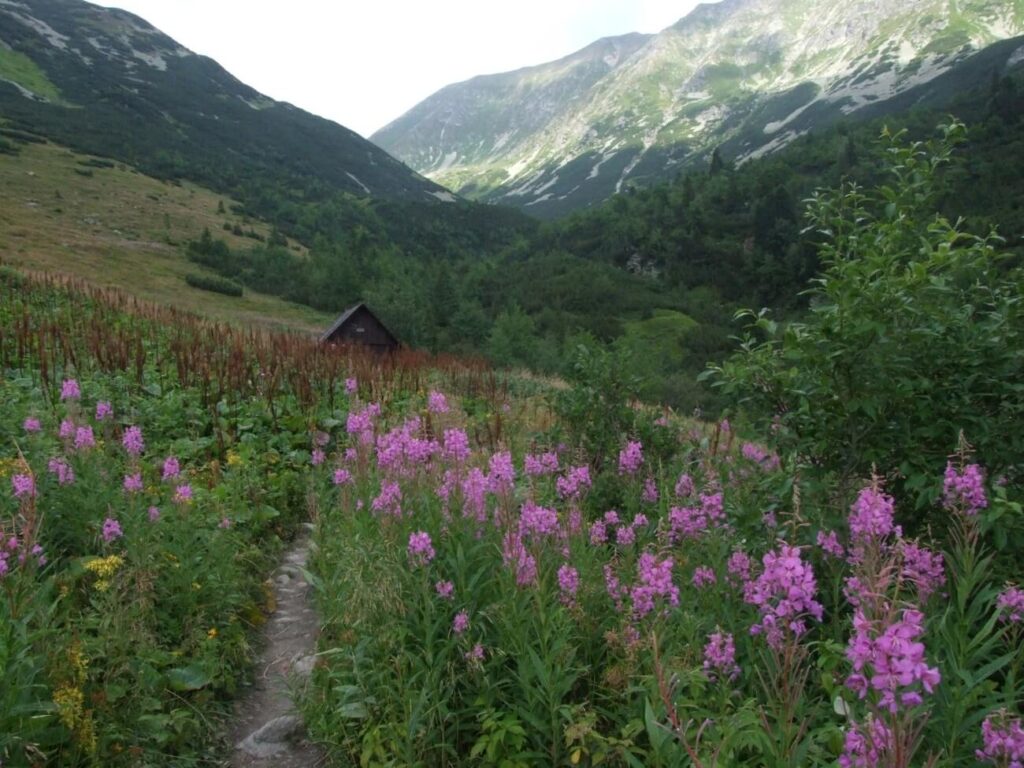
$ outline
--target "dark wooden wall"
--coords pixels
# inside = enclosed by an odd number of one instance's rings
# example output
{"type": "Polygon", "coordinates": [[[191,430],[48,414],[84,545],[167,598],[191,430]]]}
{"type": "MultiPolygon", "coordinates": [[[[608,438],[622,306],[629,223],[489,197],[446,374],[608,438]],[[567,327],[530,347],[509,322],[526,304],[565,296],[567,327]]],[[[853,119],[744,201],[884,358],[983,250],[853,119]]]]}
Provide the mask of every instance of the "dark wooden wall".
{"type": "Polygon", "coordinates": [[[365,345],[380,351],[386,351],[397,349],[398,345],[397,341],[385,327],[364,307],[360,307],[327,339],[328,343],[344,344],[353,343],[365,345]]]}

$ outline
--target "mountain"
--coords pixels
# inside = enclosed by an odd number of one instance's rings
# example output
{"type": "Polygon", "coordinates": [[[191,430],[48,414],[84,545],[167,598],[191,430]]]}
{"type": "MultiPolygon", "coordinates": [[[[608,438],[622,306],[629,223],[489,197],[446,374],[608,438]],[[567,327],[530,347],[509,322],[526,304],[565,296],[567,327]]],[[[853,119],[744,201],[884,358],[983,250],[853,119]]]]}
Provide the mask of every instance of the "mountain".
{"type": "MultiPolygon", "coordinates": [[[[714,148],[721,146],[725,159],[740,162],[777,150],[807,132],[839,120],[907,108],[907,93],[934,100],[937,92],[921,88],[965,65],[978,50],[1024,32],[1024,4],[1019,0],[854,0],[842,4],[805,0],[724,0],[700,6],[674,25],[651,37],[636,35],[603,40],[554,63],[503,74],[484,76],[446,87],[370,138],[433,180],[476,199],[513,205],[540,216],[555,216],[602,200],[630,186],[676,175],[683,168],[706,164],[714,148]]],[[[1004,60],[1024,55],[1015,47],[1004,60]]]]}
{"type": "Polygon", "coordinates": [[[400,200],[445,201],[455,199],[446,190],[422,177],[352,131],[283,102],[276,102],[237,80],[213,60],[191,52],[136,15],[75,0],[0,0],[0,115],[10,127],[40,133],[85,152],[117,158],[159,178],[187,178],[222,190],[272,184],[302,190],[302,198],[338,191],[400,200]]]}

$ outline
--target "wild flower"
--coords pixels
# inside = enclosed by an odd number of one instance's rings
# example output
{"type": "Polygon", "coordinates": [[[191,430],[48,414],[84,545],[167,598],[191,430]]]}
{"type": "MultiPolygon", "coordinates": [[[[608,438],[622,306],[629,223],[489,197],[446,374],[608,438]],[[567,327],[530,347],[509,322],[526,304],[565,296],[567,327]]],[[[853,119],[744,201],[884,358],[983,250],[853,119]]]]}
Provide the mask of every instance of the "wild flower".
{"type": "Polygon", "coordinates": [[[715,584],[717,580],[715,572],[712,568],[705,566],[700,566],[695,569],[692,578],[692,584],[698,589],[702,589],[706,586],[715,584]]]}
{"type": "Polygon", "coordinates": [[[219,524],[218,523],[218,528],[223,529],[228,529],[232,527],[232,521],[227,517],[223,517],[219,524]]]}
{"type": "Polygon", "coordinates": [[[659,499],[659,494],[657,486],[653,478],[651,477],[647,477],[644,482],[641,498],[643,502],[650,504],[656,503],[659,499]]]}
{"type": "Polygon", "coordinates": [[[522,587],[532,586],[537,581],[537,564],[535,558],[526,547],[521,536],[516,530],[508,532],[503,538],[503,562],[505,566],[514,569],[517,586],[522,587]]]}
{"type": "Polygon", "coordinates": [[[348,469],[342,468],[336,468],[333,474],[332,480],[334,485],[339,485],[337,486],[348,484],[352,479],[352,474],[348,469]]]}
{"type": "Polygon", "coordinates": [[[59,485],[63,486],[73,484],[75,480],[74,471],[70,464],[63,458],[57,457],[49,460],[48,465],[48,471],[56,477],[59,485]]]}
{"type": "Polygon", "coordinates": [[[558,532],[559,523],[557,513],[554,509],[542,508],[528,499],[523,505],[520,513],[519,528],[521,535],[539,538],[552,535],[558,532]]]}
{"type": "Polygon", "coordinates": [[[345,379],[345,390],[346,394],[351,395],[355,394],[358,390],[358,383],[356,378],[352,377],[345,379]]]}
{"type": "Polygon", "coordinates": [[[945,469],[943,491],[943,502],[946,509],[951,511],[959,510],[968,516],[973,516],[988,506],[982,470],[977,464],[971,464],[964,466],[962,471],[958,471],[950,461],[945,469]]]}
{"type": "Polygon", "coordinates": [[[129,456],[138,457],[144,452],[145,446],[141,428],[137,426],[129,426],[125,431],[122,438],[122,444],[129,456]]]}
{"type": "Polygon", "coordinates": [[[123,481],[123,487],[126,492],[131,494],[141,492],[143,489],[143,482],[141,473],[125,474],[123,481]]]}
{"type": "Polygon", "coordinates": [[[62,383],[60,399],[63,401],[66,400],[77,400],[81,398],[81,389],[76,379],[65,379],[62,383]]]}
{"type": "Polygon", "coordinates": [[[882,492],[875,483],[861,490],[857,499],[851,507],[848,521],[853,541],[858,544],[881,540],[893,533],[899,535],[900,529],[894,525],[894,503],[892,497],[882,492]]]}
{"type": "Polygon", "coordinates": [[[699,538],[712,528],[722,527],[724,520],[723,499],[721,493],[700,495],[701,506],[697,507],[674,507],[670,508],[668,517],[670,529],[670,538],[674,541],[699,538]]]}
{"type": "Polygon", "coordinates": [[[592,545],[597,546],[607,543],[608,537],[607,528],[603,520],[597,520],[592,523],[589,530],[589,538],[592,545]]]}
{"type": "Polygon", "coordinates": [[[398,482],[387,480],[382,480],[380,493],[371,501],[371,509],[374,513],[381,514],[389,514],[400,518],[402,514],[401,504],[402,498],[402,491],[398,482]]]}
{"type": "Polygon", "coordinates": [[[35,482],[33,476],[29,474],[14,474],[11,479],[14,498],[33,498],[36,494],[35,482]]]}
{"type": "Polygon", "coordinates": [[[619,455],[618,470],[620,475],[630,475],[635,474],[643,463],[643,455],[642,444],[638,441],[628,441],[625,447],[620,451],[619,455]]]}
{"type": "Polygon", "coordinates": [[[512,460],[511,454],[507,452],[498,452],[491,456],[488,463],[487,488],[491,493],[498,495],[512,492],[515,478],[515,472],[512,460]]]}
{"type": "Polygon", "coordinates": [[[778,550],[766,553],[762,559],[763,571],[757,578],[747,583],[744,595],[745,602],[757,606],[761,615],[760,620],[750,627],[751,635],[764,633],[769,646],[775,649],[781,648],[787,631],[798,638],[807,631],[806,618],[811,617],[820,622],[823,615],[823,607],[815,598],[817,585],[811,565],[802,561],[799,548],[783,543],[778,550]]]}
{"type": "Polygon", "coordinates": [[[637,513],[634,518],[631,524],[634,529],[641,529],[649,525],[649,521],[646,515],[642,513],[637,513]]]}
{"type": "Polygon", "coordinates": [[[997,607],[1001,612],[1001,620],[1005,622],[1017,624],[1024,621],[1024,591],[1014,586],[1009,586],[997,597],[997,607]]]}
{"type": "Polygon", "coordinates": [[[556,489],[559,496],[564,499],[572,498],[577,499],[583,495],[592,485],[589,469],[586,465],[570,467],[564,477],[559,477],[556,481],[556,489]]]}
{"type": "Polygon", "coordinates": [[[676,497],[685,498],[693,495],[695,491],[695,487],[694,482],[690,475],[686,473],[682,473],[679,477],[674,487],[674,493],[676,497]]]}
{"type": "Polygon", "coordinates": [[[319,448],[314,448],[311,454],[311,464],[314,466],[319,466],[323,464],[326,458],[326,456],[323,450],[319,448]]]}
{"type": "Polygon", "coordinates": [[[559,469],[559,461],[557,453],[553,452],[548,452],[538,455],[526,454],[524,461],[525,473],[529,476],[534,477],[548,475],[556,473],[559,469]]]}
{"type": "Polygon", "coordinates": [[[673,559],[669,557],[659,561],[652,553],[646,552],[640,556],[637,566],[638,583],[630,589],[629,594],[633,604],[633,614],[636,619],[641,619],[654,610],[656,599],[661,598],[671,606],[677,606],[679,602],[679,589],[672,582],[673,559]]]}
{"type": "Polygon", "coordinates": [[[840,768],[886,768],[886,759],[893,751],[895,744],[892,731],[883,720],[869,715],[864,723],[851,723],[845,733],[843,751],[839,758],[840,768]]]}
{"type": "Polygon", "coordinates": [[[443,441],[442,454],[445,459],[458,463],[463,463],[470,457],[471,453],[468,436],[465,431],[461,429],[454,428],[444,430],[443,441]]]}
{"type": "Polygon", "coordinates": [[[322,448],[328,445],[330,441],[330,434],[321,430],[315,430],[312,436],[312,442],[315,447],[322,448]]]}
{"type": "Polygon", "coordinates": [[[428,395],[428,411],[435,414],[444,414],[449,412],[449,405],[446,397],[444,393],[437,391],[431,391],[428,395]]]}
{"type": "Polygon", "coordinates": [[[160,517],[160,511],[158,507],[154,506],[150,506],[147,511],[148,515],[149,522],[156,522],[160,517]]]}
{"type": "Polygon", "coordinates": [[[99,401],[96,406],[95,411],[95,421],[101,421],[108,420],[113,417],[113,409],[111,403],[107,401],[99,401]]]}
{"type": "Polygon", "coordinates": [[[616,510],[608,510],[603,517],[604,523],[609,526],[619,525],[620,521],[620,516],[616,510]]]}
{"type": "Polygon", "coordinates": [[[72,419],[67,418],[62,420],[58,430],[59,437],[64,440],[70,440],[75,437],[76,427],[72,419]]]}
{"type": "Polygon", "coordinates": [[[818,530],[816,537],[816,543],[825,553],[835,558],[842,559],[845,555],[845,550],[843,546],[840,542],[836,531],[830,531],[826,534],[824,531],[818,530]]]}
{"type": "Polygon", "coordinates": [[[616,541],[617,545],[625,547],[634,544],[636,537],[635,530],[632,526],[626,525],[621,525],[616,530],[616,541]]]}
{"type": "Polygon", "coordinates": [[[933,551],[914,542],[901,542],[902,555],[901,578],[917,587],[919,601],[923,603],[945,584],[945,575],[944,560],[942,554],[933,551]]]}
{"type": "Polygon", "coordinates": [[[169,456],[164,459],[162,470],[162,479],[165,481],[178,477],[180,473],[180,464],[178,459],[173,456],[169,456]]]}
{"type": "Polygon", "coordinates": [[[981,762],[1007,768],[1022,768],[1024,764],[1024,728],[1019,717],[1012,717],[1004,708],[987,716],[981,725],[983,748],[976,751],[976,757],[981,762]]]}
{"type": "Polygon", "coordinates": [[[91,426],[82,426],[75,429],[74,445],[76,449],[81,450],[87,449],[95,447],[95,437],[91,426]]]}
{"type": "Polygon", "coordinates": [[[557,578],[563,601],[571,602],[575,598],[579,585],[579,574],[577,569],[566,563],[559,568],[557,574],[557,578]]]}
{"type": "Polygon", "coordinates": [[[188,484],[181,484],[176,487],[173,497],[174,503],[181,504],[189,504],[193,499],[193,488],[188,484]]]}
{"type": "Polygon", "coordinates": [[[845,684],[863,699],[870,691],[878,695],[878,705],[894,714],[902,707],[911,707],[923,703],[922,691],[932,693],[941,680],[938,667],[927,667],[924,644],[918,640],[924,631],[924,616],[919,610],[903,609],[895,620],[884,617],[874,621],[868,619],[862,609],[855,609],[853,622],[854,632],[849,640],[846,655],[853,669],[845,684]]]}
{"type": "Polygon", "coordinates": [[[732,553],[727,562],[727,572],[729,576],[729,580],[736,584],[746,584],[750,579],[750,574],[752,563],[750,556],[741,550],[737,550],[732,553]]]}
{"type": "Polygon", "coordinates": [[[429,534],[423,531],[418,531],[410,534],[407,549],[408,556],[413,564],[419,566],[424,566],[430,563],[434,558],[436,554],[429,534]]]}
{"type": "Polygon", "coordinates": [[[486,477],[481,469],[474,467],[467,475],[461,486],[463,501],[463,517],[472,518],[481,523],[485,521],[487,517],[486,499],[487,483],[486,477]]]}
{"type": "Polygon", "coordinates": [[[33,417],[28,417],[24,419],[22,426],[25,432],[31,434],[40,432],[42,429],[40,419],[33,417]]]}
{"type": "Polygon", "coordinates": [[[104,520],[102,531],[102,537],[105,543],[109,543],[123,536],[123,532],[118,520],[109,517],[104,520]]]}
{"type": "Polygon", "coordinates": [[[732,681],[739,676],[740,670],[735,658],[736,653],[733,635],[719,631],[709,635],[703,651],[703,667],[705,674],[710,681],[714,682],[722,676],[732,681]]]}
{"type": "Polygon", "coordinates": [[[762,469],[766,471],[771,471],[777,469],[780,463],[778,455],[769,451],[762,447],[750,442],[745,442],[741,447],[741,455],[746,459],[756,464],[762,469]]]}
{"type": "Polygon", "coordinates": [[[472,663],[481,663],[485,657],[485,651],[483,645],[477,642],[470,650],[465,653],[464,657],[467,662],[472,663]]]}
{"type": "Polygon", "coordinates": [[[449,580],[450,581],[437,581],[435,585],[435,589],[438,595],[442,599],[449,600],[453,599],[454,590],[454,586],[453,582],[449,580]]]}

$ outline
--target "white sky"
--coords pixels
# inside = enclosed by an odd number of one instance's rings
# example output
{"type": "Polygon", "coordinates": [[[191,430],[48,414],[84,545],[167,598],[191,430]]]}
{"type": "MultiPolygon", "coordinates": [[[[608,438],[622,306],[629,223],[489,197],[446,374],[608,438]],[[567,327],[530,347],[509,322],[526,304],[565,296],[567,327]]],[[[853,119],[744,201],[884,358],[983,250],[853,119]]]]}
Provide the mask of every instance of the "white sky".
{"type": "Polygon", "coordinates": [[[656,32],[676,22],[695,6],[698,0],[521,0],[498,3],[487,0],[244,0],[98,0],[105,5],[119,7],[139,15],[189,49],[213,58],[239,79],[267,95],[339,122],[366,137],[442,87],[481,74],[505,71],[557,59],[602,37],[635,31],[656,32]]]}

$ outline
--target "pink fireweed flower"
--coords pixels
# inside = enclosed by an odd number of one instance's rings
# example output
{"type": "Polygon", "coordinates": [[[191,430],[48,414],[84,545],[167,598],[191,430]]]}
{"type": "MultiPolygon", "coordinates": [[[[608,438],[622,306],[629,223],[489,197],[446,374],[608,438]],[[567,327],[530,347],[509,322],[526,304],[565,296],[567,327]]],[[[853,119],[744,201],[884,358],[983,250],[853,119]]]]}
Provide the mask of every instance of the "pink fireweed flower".
{"type": "Polygon", "coordinates": [[[740,675],[740,669],[735,660],[736,653],[733,635],[718,631],[708,636],[708,641],[704,647],[703,657],[704,655],[703,665],[704,673],[711,682],[716,682],[721,676],[733,681],[740,675]]]}
{"type": "Polygon", "coordinates": [[[592,545],[597,546],[607,543],[608,539],[607,527],[603,521],[597,520],[592,523],[589,530],[589,538],[592,545]]]}
{"type": "Polygon", "coordinates": [[[903,558],[901,569],[901,578],[917,587],[918,598],[921,603],[926,602],[931,595],[944,586],[945,580],[944,560],[942,554],[930,550],[913,542],[903,542],[901,546],[903,558]]]}
{"type": "Polygon", "coordinates": [[[102,531],[102,537],[105,543],[109,543],[114,540],[123,536],[123,532],[119,522],[113,518],[106,518],[103,524],[102,531]]]}
{"type": "Polygon", "coordinates": [[[775,649],[781,649],[786,631],[798,637],[807,631],[805,619],[809,616],[820,622],[823,615],[823,606],[815,600],[816,582],[811,565],[803,562],[799,548],[783,543],[778,550],[766,553],[762,559],[763,571],[757,578],[747,583],[744,596],[746,603],[757,606],[761,615],[760,620],[751,627],[751,634],[765,634],[769,646],[775,649]]]}
{"type": "Polygon", "coordinates": [[[605,524],[609,526],[614,526],[620,524],[620,518],[619,513],[615,510],[609,510],[604,514],[603,519],[605,524]]]}
{"type": "Polygon", "coordinates": [[[900,528],[894,525],[894,499],[873,486],[869,486],[861,490],[857,499],[851,507],[848,521],[853,541],[858,544],[862,544],[883,539],[893,533],[900,534],[900,528]]]}
{"type": "Polygon", "coordinates": [[[645,552],[640,557],[637,564],[638,583],[628,591],[633,603],[633,615],[638,621],[654,610],[656,599],[661,598],[671,606],[677,606],[679,602],[679,589],[672,582],[673,559],[669,557],[659,562],[653,554],[645,552]]]}
{"type": "Polygon", "coordinates": [[[535,477],[553,474],[559,470],[559,461],[557,453],[553,452],[548,452],[538,455],[526,454],[524,461],[525,473],[529,476],[535,477]]]}
{"type": "Polygon", "coordinates": [[[227,529],[231,528],[232,524],[231,520],[227,517],[223,517],[218,526],[221,529],[227,529]]]}
{"type": "Polygon", "coordinates": [[[928,667],[925,658],[925,646],[918,640],[924,631],[924,615],[918,610],[902,609],[898,619],[889,624],[886,620],[869,621],[861,608],[855,610],[853,622],[854,629],[845,654],[854,669],[845,684],[863,699],[870,691],[879,696],[878,705],[894,714],[902,707],[911,707],[923,703],[922,690],[930,694],[942,679],[937,667],[928,667]]]}
{"type": "Polygon", "coordinates": [[[701,566],[695,569],[692,578],[692,583],[697,589],[701,589],[706,586],[715,584],[717,580],[714,570],[709,567],[701,566]]]}
{"type": "Polygon", "coordinates": [[[351,395],[355,394],[358,390],[358,383],[356,378],[350,377],[345,380],[345,390],[346,394],[351,395]]]}
{"type": "Polygon", "coordinates": [[[503,538],[503,563],[506,567],[514,569],[516,577],[517,586],[526,587],[533,585],[537,579],[537,566],[535,558],[526,547],[520,534],[514,530],[508,532],[503,538]]]}
{"type": "Polygon", "coordinates": [[[60,399],[63,401],[66,400],[78,400],[81,396],[81,391],[77,380],[73,379],[65,379],[62,383],[60,399]]]}
{"type": "Polygon", "coordinates": [[[469,472],[461,485],[463,500],[463,517],[475,519],[479,523],[485,522],[487,518],[487,507],[486,503],[487,481],[486,477],[482,470],[474,467],[469,472]]]}
{"type": "Polygon", "coordinates": [[[437,391],[430,391],[428,395],[428,412],[435,414],[444,414],[449,412],[449,405],[446,397],[444,393],[437,391]]]}
{"type": "Polygon", "coordinates": [[[457,613],[453,620],[452,629],[454,634],[459,635],[463,634],[469,627],[470,623],[467,611],[463,610],[457,613]]]}
{"type": "Polygon", "coordinates": [[[865,723],[851,722],[844,736],[844,748],[838,762],[841,768],[884,768],[888,763],[887,759],[891,754],[895,745],[892,732],[883,720],[869,716],[865,723]]]}
{"type": "Polygon", "coordinates": [[[314,446],[322,448],[328,445],[330,441],[330,434],[321,430],[315,430],[312,436],[312,442],[314,446]]]}
{"type": "Polygon", "coordinates": [[[435,588],[436,592],[441,599],[452,600],[454,592],[454,586],[453,582],[449,580],[450,581],[436,581],[435,588]]]}
{"type": "Polygon", "coordinates": [[[485,651],[483,645],[477,642],[470,650],[465,653],[464,657],[467,662],[479,664],[485,659],[485,651]]]}
{"type": "Polygon", "coordinates": [[[987,716],[982,724],[983,748],[976,751],[976,757],[981,762],[1007,768],[1022,768],[1024,764],[1024,728],[1019,717],[1013,717],[1004,708],[987,716]]]}
{"type": "Polygon", "coordinates": [[[633,544],[636,538],[635,529],[631,526],[623,525],[616,528],[616,541],[617,545],[625,547],[633,544]]]}
{"type": "Polygon", "coordinates": [[[722,493],[714,494],[701,494],[700,498],[701,502],[701,507],[672,507],[669,512],[670,538],[674,541],[699,538],[713,528],[720,528],[725,522],[722,493]]]}
{"type": "Polygon", "coordinates": [[[842,559],[845,555],[845,550],[843,546],[840,542],[837,534],[834,530],[827,533],[819,530],[816,537],[816,543],[825,553],[833,557],[842,559]]]}
{"type": "Polygon", "coordinates": [[[556,510],[540,507],[528,500],[523,505],[520,513],[519,530],[521,535],[536,539],[556,534],[559,528],[558,516],[556,510]]]}
{"type": "Polygon", "coordinates": [[[315,448],[311,453],[311,464],[314,466],[319,466],[323,464],[326,458],[326,456],[323,450],[319,448],[315,448]]]}
{"type": "Polygon", "coordinates": [[[410,534],[408,542],[407,550],[410,561],[416,566],[424,566],[430,563],[434,558],[436,553],[433,547],[430,535],[423,531],[418,531],[410,534]]]}
{"type": "Polygon", "coordinates": [[[589,469],[586,465],[570,467],[565,476],[561,477],[556,480],[556,489],[560,497],[564,499],[578,499],[588,491],[592,484],[589,469]]]}
{"type": "Polygon", "coordinates": [[[173,456],[169,456],[163,461],[162,474],[162,479],[165,481],[178,477],[180,473],[180,464],[178,459],[173,456]]]}
{"type": "Polygon", "coordinates": [[[644,484],[641,498],[643,502],[651,504],[656,503],[659,499],[659,493],[655,482],[653,478],[647,477],[644,482],[644,484]]]}
{"type": "Polygon", "coordinates": [[[148,518],[150,522],[156,522],[160,517],[160,511],[158,507],[154,506],[150,506],[148,509],[148,518]]]}
{"type": "Polygon", "coordinates": [[[498,452],[489,458],[487,482],[488,491],[494,494],[499,495],[512,492],[514,486],[515,472],[511,456],[509,452],[498,452]]]}
{"type": "Polygon", "coordinates": [[[619,455],[618,470],[620,475],[631,475],[636,473],[643,463],[643,455],[642,444],[638,441],[627,441],[626,446],[620,451],[619,455]]]}
{"type": "Polygon", "coordinates": [[[74,445],[76,449],[81,450],[95,447],[95,440],[93,431],[91,426],[82,426],[75,429],[74,445]]]}
{"type": "Polygon", "coordinates": [[[689,474],[685,473],[682,473],[675,484],[674,491],[675,496],[682,498],[692,496],[695,491],[695,486],[693,481],[689,474]]]}
{"type": "Polygon", "coordinates": [[[28,417],[24,419],[22,426],[25,432],[31,434],[40,432],[42,428],[40,420],[34,417],[28,417]]]}
{"type": "Polygon", "coordinates": [[[193,490],[189,484],[183,484],[176,487],[173,499],[174,503],[181,504],[189,504],[193,499],[193,490]]]}
{"type": "Polygon", "coordinates": [[[1024,591],[1014,586],[1009,586],[997,597],[997,607],[1001,612],[1001,621],[1016,624],[1024,622],[1024,591]]]}
{"type": "Polygon", "coordinates": [[[101,421],[108,420],[113,417],[113,409],[111,403],[107,401],[101,401],[97,403],[95,410],[95,421],[101,421]]]}
{"type": "Polygon", "coordinates": [[[631,524],[634,529],[641,529],[649,525],[649,521],[646,515],[642,513],[637,513],[634,518],[631,524]]]}
{"type": "Polygon", "coordinates": [[[741,448],[741,453],[744,458],[756,464],[763,470],[767,472],[772,471],[779,468],[780,462],[778,455],[750,442],[745,442],[741,448]]]}
{"type": "Polygon", "coordinates": [[[967,516],[973,516],[989,505],[984,486],[984,478],[980,466],[976,464],[969,464],[964,467],[962,473],[957,471],[952,463],[948,463],[944,476],[943,497],[943,502],[946,509],[951,511],[960,510],[967,516]]]}
{"type": "Polygon", "coordinates": [[[36,496],[36,491],[34,478],[29,474],[14,474],[11,479],[12,485],[12,491],[15,498],[32,498],[36,496]]]}
{"type": "Polygon", "coordinates": [[[557,573],[557,578],[563,601],[571,602],[576,595],[579,585],[579,572],[567,563],[561,566],[557,573]]]}
{"type": "Polygon", "coordinates": [[[445,459],[458,463],[463,463],[469,458],[471,453],[468,436],[465,431],[461,429],[454,428],[444,430],[442,454],[445,459]]]}
{"type": "Polygon", "coordinates": [[[137,426],[130,426],[125,431],[122,438],[122,444],[128,454],[134,457],[138,457],[144,452],[145,446],[141,428],[137,426]]]}
{"type": "Polygon", "coordinates": [[[141,473],[124,475],[123,484],[124,491],[131,494],[141,492],[143,489],[143,482],[141,473]]]}
{"type": "Polygon", "coordinates": [[[51,458],[48,463],[48,471],[56,477],[59,485],[64,486],[74,484],[75,478],[73,469],[64,458],[51,458]]]}
{"type": "Polygon", "coordinates": [[[750,556],[741,550],[737,550],[732,553],[727,562],[727,572],[729,576],[729,580],[735,584],[746,584],[750,579],[750,572],[752,564],[750,556]]]}
{"type": "Polygon", "coordinates": [[[75,437],[76,427],[74,423],[71,419],[64,419],[59,426],[58,434],[61,439],[66,440],[70,440],[75,437]]]}
{"type": "Polygon", "coordinates": [[[332,480],[335,485],[344,485],[349,483],[352,479],[352,475],[350,471],[344,468],[338,468],[334,471],[332,480]]]}
{"type": "Polygon", "coordinates": [[[387,514],[397,517],[401,517],[402,513],[401,505],[402,497],[402,491],[400,486],[396,481],[384,480],[381,485],[381,491],[371,502],[371,509],[374,513],[381,514],[387,514]]]}

